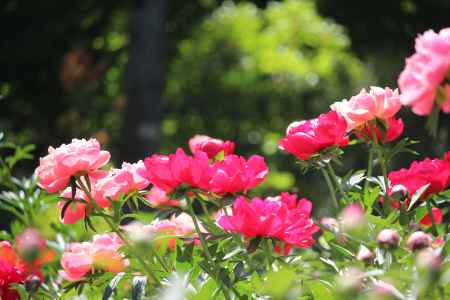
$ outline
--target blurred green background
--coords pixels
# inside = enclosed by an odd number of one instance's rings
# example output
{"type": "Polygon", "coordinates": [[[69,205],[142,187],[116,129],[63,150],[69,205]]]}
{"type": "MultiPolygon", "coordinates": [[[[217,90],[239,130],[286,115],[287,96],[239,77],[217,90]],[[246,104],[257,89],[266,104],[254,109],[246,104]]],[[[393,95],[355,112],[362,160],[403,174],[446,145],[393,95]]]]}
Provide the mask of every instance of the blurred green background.
{"type": "MultiPolygon", "coordinates": [[[[290,122],[315,116],[327,110],[332,102],[346,98],[371,85],[396,87],[396,80],[404,65],[404,59],[413,52],[414,39],[417,34],[431,28],[435,30],[450,26],[450,2],[446,0],[387,0],[369,1],[345,0],[228,1],[210,0],[115,0],[43,1],[5,0],[0,2],[0,131],[5,133],[8,140],[21,144],[32,143],[36,145],[36,160],[20,165],[22,174],[30,174],[49,145],[56,146],[73,138],[94,136],[112,152],[114,162],[135,161],[155,152],[173,152],[178,145],[187,148],[187,140],[196,133],[237,141],[239,153],[247,155],[257,153],[265,156],[272,172],[263,188],[267,193],[295,189],[308,196],[324,190],[314,174],[301,177],[293,158],[277,151],[277,142],[290,122]]],[[[401,113],[406,125],[406,134],[424,142],[416,147],[423,155],[440,155],[450,146],[449,116],[441,116],[440,132],[436,140],[432,140],[424,129],[425,119],[413,115],[406,109],[401,113]]],[[[354,147],[346,157],[346,170],[363,167],[366,153],[363,147],[354,147]]],[[[399,166],[413,159],[408,156],[395,164],[399,166]]]]}

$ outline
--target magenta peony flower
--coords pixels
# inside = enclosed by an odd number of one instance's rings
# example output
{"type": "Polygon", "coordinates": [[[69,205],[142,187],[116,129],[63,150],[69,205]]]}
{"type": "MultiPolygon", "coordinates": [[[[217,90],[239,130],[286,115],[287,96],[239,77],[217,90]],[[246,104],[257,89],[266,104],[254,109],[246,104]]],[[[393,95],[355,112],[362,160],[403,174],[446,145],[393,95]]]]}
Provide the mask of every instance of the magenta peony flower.
{"type": "Polygon", "coordinates": [[[108,162],[110,158],[109,152],[100,150],[100,145],[97,140],[92,138],[88,141],[84,139],[73,139],[70,144],[63,144],[55,149],[49,146],[48,155],[40,159],[40,164],[35,172],[38,177],[38,185],[50,193],[57,192],[63,190],[69,185],[70,179],[73,176],[89,175],[97,170],[108,162]]]}
{"type": "Polygon", "coordinates": [[[380,128],[374,124],[366,124],[362,129],[355,131],[356,136],[360,139],[368,141],[373,140],[373,133],[377,134],[376,135],[377,141],[383,143],[388,143],[393,141],[403,134],[404,126],[402,119],[393,117],[386,121],[386,125],[387,129],[383,134],[380,128]]]}
{"type": "Polygon", "coordinates": [[[410,199],[418,189],[428,184],[429,184],[428,188],[423,193],[421,197],[422,200],[426,199],[430,194],[438,193],[446,189],[450,184],[450,163],[444,160],[428,158],[419,162],[416,161],[412,163],[408,169],[402,169],[390,172],[388,176],[389,177],[390,185],[389,194],[392,194],[395,186],[400,185],[407,189],[410,199]]]}
{"type": "Polygon", "coordinates": [[[142,161],[138,161],[137,163],[132,164],[124,162],[121,169],[113,169],[106,177],[99,179],[96,183],[94,188],[97,198],[103,198],[113,200],[117,200],[121,194],[127,194],[134,191],[139,191],[145,189],[150,183],[147,178],[146,168],[142,161]]]}
{"type": "Polygon", "coordinates": [[[343,100],[339,102],[335,102],[330,108],[335,111],[347,121],[347,130],[349,131],[361,126],[374,119],[386,120],[394,116],[400,110],[401,106],[399,94],[397,89],[393,90],[387,87],[383,89],[383,88],[372,86],[368,92],[363,88],[360,93],[350,98],[350,100],[343,100]]]}
{"type": "Polygon", "coordinates": [[[312,235],[318,231],[319,227],[314,224],[310,215],[312,207],[311,202],[306,199],[297,200],[297,196],[286,193],[282,193],[279,197],[263,200],[259,198],[254,198],[249,202],[242,196],[236,199],[232,208],[232,212],[230,216],[223,214],[218,218],[218,223],[224,230],[232,232],[238,232],[247,238],[264,237],[273,238],[277,239],[285,244],[285,249],[292,246],[302,248],[310,248],[315,242],[312,235]]]}
{"type": "MultiPolygon", "coordinates": [[[[443,84],[444,80],[450,69],[450,28],[446,28],[437,33],[430,29],[415,39],[415,54],[406,59],[406,66],[399,76],[398,85],[402,93],[401,97],[401,101],[403,105],[411,106],[413,112],[419,115],[430,115],[437,96],[437,90],[439,86],[443,84]]],[[[443,87],[447,92],[447,98],[445,102],[441,104],[441,108],[444,112],[449,113],[450,105],[450,100],[449,86],[443,87]]]]}
{"type": "Polygon", "coordinates": [[[69,244],[61,258],[61,265],[64,269],[59,272],[63,278],[69,281],[79,281],[90,272],[98,270],[115,273],[122,272],[129,263],[119,251],[119,249],[123,244],[122,240],[117,235],[112,233],[113,234],[95,235],[93,238],[92,242],[75,243],[69,244]]]}
{"type": "Polygon", "coordinates": [[[214,158],[219,152],[223,151],[225,155],[229,155],[233,153],[235,148],[235,144],[231,141],[225,141],[218,139],[212,138],[208,136],[204,135],[196,135],[189,140],[189,148],[194,155],[198,151],[205,152],[209,158],[214,158]]]}
{"type": "Polygon", "coordinates": [[[301,160],[307,160],[313,155],[318,153],[322,150],[332,146],[345,147],[348,143],[348,138],[346,135],[347,124],[344,118],[340,117],[335,111],[331,111],[325,114],[321,114],[318,118],[291,123],[287,129],[286,136],[278,142],[281,149],[294,155],[301,160]]]}
{"type": "Polygon", "coordinates": [[[247,161],[242,157],[235,155],[227,155],[223,161],[217,161],[210,167],[212,168],[210,184],[207,190],[218,194],[241,192],[248,191],[263,182],[268,173],[268,169],[263,157],[256,155],[251,156],[247,161]]]}
{"type": "Polygon", "coordinates": [[[20,259],[8,241],[0,241],[0,295],[1,299],[10,300],[19,300],[20,298],[18,292],[10,285],[23,283],[28,275],[27,267],[25,263],[20,259]]]}
{"type": "MultiPolygon", "coordinates": [[[[443,217],[442,213],[440,209],[436,207],[433,207],[432,210],[432,214],[435,224],[441,224],[443,219],[443,217]]],[[[430,216],[428,213],[420,220],[420,224],[428,227],[432,226],[432,221],[430,216]]]]}

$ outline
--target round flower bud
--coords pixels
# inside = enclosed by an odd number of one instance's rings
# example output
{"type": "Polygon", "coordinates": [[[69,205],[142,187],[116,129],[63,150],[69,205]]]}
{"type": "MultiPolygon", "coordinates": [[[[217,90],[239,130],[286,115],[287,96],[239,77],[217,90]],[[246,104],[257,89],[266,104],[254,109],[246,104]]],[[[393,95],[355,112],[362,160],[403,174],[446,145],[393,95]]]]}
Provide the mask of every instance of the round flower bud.
{"type": "Polygon", "coordinates": [[[410,235],[406,243],[407,248],[413,251],[423,249],[428,247],[431,245],[432,239],[430,235],[421,231],[417,231],[410,235]]]}
{"type": "Polygon", "coordinates": [[[368,263],[374,258],[374,254],[368,248],[363,245],[361,245],[356,257],[356,259],[363,262],[368,263]]]}
{"type": "Polygon", "coordinates": [[[32,274],[34,275],[30,275],[26,278],[24,283],[25,289],[29,294],[32,294],[36,292],[39,288],[41,284],[41,280],[39,276],[32,274]]]}
{"type": "Polygon", "coordinates": [[[391,197],[395,199],[400,201],[406,199],[408,196],[408,191],[406,187],[400,184],[393,186],[390,193],[391,197]]]}
{"type": "Polygon", "coordinates": [[[342,210],[342,211],[340,215],[341,223],[344,230],[349,230],[361,227],[361,226],[366,224],[365,214],[364,210],[359,203],[353,203],[348,205],[342,210]]]}
{"type": "Polygon", "coordinates": [[[384,229],[378,234],[377,239],[378,244],[382,247],[389,248],[394,248],[398,246],[400,241],[400,237],[396,229],[384,229]]]}
{"type": "Polygon", "coordinates": [[[335,233],[339,231],[339,225],[336,219],[334,218],[329,217],[325,217],[320,220],[320,224],[327,230],[332,232],[335,233]]]}

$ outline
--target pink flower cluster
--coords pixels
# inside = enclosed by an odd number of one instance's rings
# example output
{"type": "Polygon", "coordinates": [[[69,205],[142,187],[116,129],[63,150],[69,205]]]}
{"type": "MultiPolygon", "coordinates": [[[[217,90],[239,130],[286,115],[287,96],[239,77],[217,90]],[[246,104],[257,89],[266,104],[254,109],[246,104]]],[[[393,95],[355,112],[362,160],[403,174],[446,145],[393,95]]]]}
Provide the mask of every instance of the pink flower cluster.
{"type": "Polygon", "coordinates": [[[439,99],[441,103],[437,103],[443,112],[450,113],[450,84],[445,82],[446,76],[449,76],[450,66],[450,28],[446,28],[437,33],[430,29],[415,39],[415,48],[416,52],[406,60],[406,66],[399,76],[398,85],[402,93],[401,98],[402,105],[411,106],[413,112],[419,115],[430,115],[438,95],[438,89],[441,85],[446,94],[443,99],[439,99]]]}
{"type": "MultiPolygon", "coordinates": [[[[188,186],[194,188],[199,188],[205,191],[219,194],[243,192],[251,189],[262,183],[268,173],[268,169],[264,161],[263,157],[256,155],[251,156],[248,160],[234,154],[228,154],[233,147],[224,142],[221,147],[214,148],[209,154],[202,150],[206,148],[207,142],[207,137],[202,137],[202,147],[192,146],[194,152],[194,156],[187,155],[181,148],[177,149],[176,153],[168,155],[153,155],[145,159],[144,163],[147,169],[148,179],[154,186],[167,192],[171,191],[182,185],[188,186]],[[210,156],[215,153],[218,148],[225,153],[223,160],[210,160],[210,156]]],[[[217,146],[216,139],[212,139],[215,146],[217,146]]],[[[196,144],[191,141],[190,144],[196,144]]]]}
{"type": "Polygon", "coordinates": [[[286,193],[282,193],[280,196],[267,199],[253,198],[249,203],[245,197],[241,197],[237,198],[233,205],[231,215],[220,214],[218,223],[224,230],[232,232],[237,232],[248,238],[263,237],[274,238],[285,244],[285,251],[288,251],[292,246],[300,248],[310,248],[315,242],[312,235],[320,229],[313,222],[310,215],[312,208],[311,202],[306,199],[297,199],[296,195],[286,193]]]}
{"type": "Polygon", "coordinates": [[[89,273],[99,270],[108,272],[117,273],[122,271],[127,267],[128,263],[127,259],[118,251],[123,244],[123,241],[115,234],[94,235],[92,242],[74,243],[68,245],[61,258],[61,265],[63,269],[60,271],[60,275],[65,279],[69,281],[78,281],[80,280],[89,273]]]}
{"type": "Polygon", "coordinates": [[[397,171],[393,171],[388,174],[390,185],[389,194],[392,195],[397,190],[406,190],[408,197],[408,202],[416,191],[420,188],[426,185],[430,185],[426,189],[421,196],[421,200],[425,200],[430,195],[444,191],[450,184],[450,159],[448,161],[449,153],[446,154],[446,159],[430,159],[428,158],[422,161],[414,161],[407,170],[405,167],[397,171]]]}

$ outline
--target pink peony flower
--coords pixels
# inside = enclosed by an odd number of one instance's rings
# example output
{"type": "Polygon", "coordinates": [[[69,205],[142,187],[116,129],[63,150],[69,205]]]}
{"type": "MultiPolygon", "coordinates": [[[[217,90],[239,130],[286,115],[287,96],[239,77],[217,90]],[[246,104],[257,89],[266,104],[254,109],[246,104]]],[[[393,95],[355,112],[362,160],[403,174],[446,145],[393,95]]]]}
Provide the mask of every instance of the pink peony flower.
{"type": "Polygon", "coordinates": [[[145,197],[145,199],[149,201],[149,202],[152,207],[167,206],[179,206],[179,201],[177,200],[172,199],[168,196],[167,192],[157,187],[153,187],[150,191],[145,197]]]}
{"type": "MultiPolygon", "coordinates": [[[[411,106],[413,112],[419,115],[429,115],[433,108],[437,95],[437,89],[443,82],[450,69],[450,28],[444,28],[439,33],[429,30],[416,38],[415,43],[415,54],[406,59],[406,66],[399,76],[398,85],[402,93],[401,97],[401,101],[403,105],[411,106]]],[[[450,105],[450,93],[448,93],[449,87],[445,86],[444,88],[447,92],[448,97],[445,102],[441,104],[441,108],[444,112],[449,113],[450,105]]]]}
{"type": "Polygon", "coordinates": [[[410,199],[418,189],[428,184],[429,184],[428,188],[423,193],[421,197],[422,200],[426,199],[429,195],[443,191],[450,185],[450,164],[444,160],[427,158],[427,159],[418,162],[416,161],[412,163],[408,169],[402,169],[390,172],[388,176],[389,177],[390,185],[389,194],[392,194],[395,186],[400,185],[404,187],[408,192],[410,199]]]}
{"type": "Polygon", "coordinates": [[[354,96],[349,100],[343,100],[339,102],[336,102],[330,107],[341,116],[345,118],[347,122],[347,130],[349,131],[361,126],[375,119],[386,120],[393,117],[401,108],[400,98],[397,90],[392,90],[388,88],[383,89],[379,87],[371,87],[368,93],[365,89],[361,90],[359,94],[354,96]]]}
{"type": "Polygon", "coordinates": [[[346,131],[347,125],[345,119],[341,117],[334,111],[331,111],[325,114],[321,114],[318,118],[291,123],[287,129],[286,136],[282,139],[279,142],[280,149],[288,152],[294,155],[301,160],[307,160],[313,155],[318,153],[322,150],[332,146],[345,147],[348,143],[348,138],[346,135],[346,131]]]}
{"type": "Polygon", "coordinates": [[[102,198],[114,200],[117,200],[121,194],[127,194],[134,191],[139,191],[145,189],[149,184],[147,177],[145,165],[141,160],[136,163],[132,164],[124,162],[121,169],[114,169],[105,177],[97,181],[94,188],[95,192],[98,196],[94,198],[102,198]]]}
{"type": "Polygon", "coordinates": [[[383,134],[379,127],[374,124],[366,124],[362,129],[355,131],[356,136],[361,139],[368,141],[373,140],[374,136],[372,135],[375,133],[378,142],[384,143],[388,143],[393,141],[399,137],[403,133],[404,125],[402,119],[393,117],[386,121],[386,125],[387,129],[383,134]]]}
{"type": "MultiPolygon", "coordinates": [[[[443,219],[443,217],[442,213],[440,209],[436,207],[433,207],[432,210],[432,214],[435,224],[441,224],[443,219]]],[[[421,224],[428,227],[432,226],[432,223],[430,215],[428,213],[420,220],[420,224],[421,224]]]]}
{"type": "Polygon", "coordinates": [[[193,157],[187,155],[180,147],[175,154],[165,155],[153,155],[145,159],[144,163],[147,170],[147,175],[150,182],[155,186],[167,192],[172,190],[182,184],[186,184],[192,187],[206,188],[209,186],[210,174],[210,169],[207,154],[198,150],[193,157]]]}
{"type": "Polygon", "coordinates": [[[218,153],[222,151],[224,152],[224,155],[229,155],[234,152],[235,144],[231,141],[225,141],[218,139],[212,138],[208,136],[204,135],[196,135],[189,140],[189,148],[194,155],[198,151],[202,151],[207,154],[209,158],[215,158],[218,153]]]}
{"type": "Polygon", "coordinates": [[[224,160],[215,162],[212,166],[211,179],[209,185],[206,190],[219,194],[243,192],[250,190],[263,182],[268,173],[268,169],[263,157],[256,155],[251,156],[247,161],[242,156],[233,155],[229,155],[224,158],[224,160]]]}
{"type": "Polygon", "coordinates": [[[16,300],[20,299],[18,292],[11,287],[12,284],[19,284],[24,282],[28,274],[26,264],[22,262],[15,252],[11,245],[8,241],[0,241],[0,298],[7,300],[16,300]]]}
{"type": "Polygon", "coordinates": [[[96,270],[100,270],[115,273],[122,272],[129,263],[119,251],[119,249],[123,244],[122,240],[115,234],[105,234],[103,235],[95,235],[92,242],[75,243],[69,244],[61,258],[61,265],[63,269],[60,273],[63,278],[69,281],[78,281],[85,277],[87,274],[96,270]]]}
{"type": "Polygon", "coordinates": [[[274,238],[284,243],[287,248],[292,246],[302,248],[310,248],[315,242],[312,235],[320,229],[314,224],[310,216],[312,205],[309,201],[305,199],[297,200],[297,196],[286,193],[282,193],[280,197],[263,200],[259,198],[254,198],[249,202],[242,196],[236,199],[232,208],[232,214],[228,216],[222,214],[218,221],[219,226],[227,231],[240,233],[247,238],[264,237],[274,238]]]}
{"type": "Polygon", "coordinates": [[[88,141],[84,139],[73,139],[70,144],[63,144],[59,147],[55,149],[50,146],[48,155],[40,159],[40,164],[35,172],[38,177],[38,185],[50,193],[58,192],[65,189],[68,185],[72,176],[88,175],[106,164],[110,158],[109,152],[100,150],[100,145],[97,140],[92,138],[88,141]]]}

